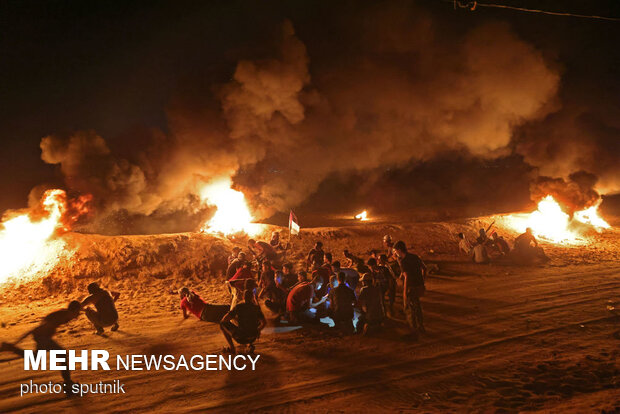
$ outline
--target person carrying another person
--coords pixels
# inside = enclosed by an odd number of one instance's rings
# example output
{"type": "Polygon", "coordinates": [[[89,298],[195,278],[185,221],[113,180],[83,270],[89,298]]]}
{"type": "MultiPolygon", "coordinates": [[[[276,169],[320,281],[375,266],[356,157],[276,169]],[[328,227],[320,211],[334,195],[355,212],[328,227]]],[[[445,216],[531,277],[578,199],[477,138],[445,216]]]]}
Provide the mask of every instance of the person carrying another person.
{"type": "MultiPolygon", "coordinates": [[[[48,351],[57,350],[64,350],[53,338],[58,328],[67,324],[78,317],[82,308],[80,301],[71,301],[66,309],[57,310],[45,316],[39,325],[24,334],[14,343],[1,342],[0,351],[8,351],[24,358],[24,350],[16,346],[20,342],[29,335],[32,335],[35,342],[37,351],[42,350],[48,351]]],[[[73,383],[69,369],[65,368],[61,373],[65,385],[65,389],[67,397],[74,395],[72,387],[73,383]]]]}
{"type": "Polygon", "coordinates": [[[257,241],[253,239],[248,239],[248,248],[259,262],[266,260],[273,262],[278,262],[278,255],[275,250],[270,244],[263,241],[257,241]]]}
{"type": "Polygon", "coordinates": [[[372,276],[369,272],[363,275],[361,280],[362,286],[358,300],[358,305],[361,309],[361,313],[356,328],[357,333],[365,334],[370,330],[379,327],[383,321],[384,315],[383,294],[382,296],[381,288],[374,283],[372,276]]]}
{"type": "Polygon", "coordinates": [[[317,241],[314,246],[309,252],[307,256],[307,262],[309,269],[315,270],[323,265],[325,257],[325,253],[323,250],[323,244],[321,241],[317,241]]]}
{"type": "Polygon", "coordinates": [[[339,272],[337,276],[337,282],[333,288],[329,291],[329,299],[331,306],[331,314],[335,324],[335,328],[346,334],[350,334],[354,332],[353,320],[354,314],[354,306],[356,302],[356,297],[354,292],[345,283],[346,276],[343,272],[339,272]]]}
{"type": "Polygon", "coordinates": [[[460,232],[459,234],[458,232],[459,243],[458,248],[459,246],[459,253],[463,253],[469,256],[472,252],[472,247],[468,240],[465,237],[464,233],[460,232]]]}
{"type": "Polygon", "coordinates": [[[252,353],[254,350],[253,342],[260,338],[260,333],[266,325],[266,320],[259,306],[254,301],[254,293],[250,289],[243,292],[244,302],[238,304],[221,319],[220,328],[228,344],[228,348],[224,348],[224,352],[236,354],[236,349],[233,340],[241,344],[250,344],[249,352],[252,353]]]}
{"type": "Polygon", "coordinates": [[[215,323],[219,323],[224,315],[230,310],[229,305],[220,305],[207,303],[195,292],[186,287],[184,287],[179,290],[180,300],[180,309],[182,310],[183,318],[188,319],[192,315],[202,321],[215,323]]]}
{"type": "Polygon", "coordinates": [[[87,317],[96,329],[96,333],[100,335],[104,332],[104,327],[111,326],[111,331],[115,331],[119,329],[118,320],[119,316],[115,304],[121,293],[116,292],[109,292],[99,287],[97,283],[94,282],[89,284],[87,288],[90,295],[80,303],[83,308],[87,307],[84,311],[87,317]],[[93,305],[95,310],[86,306],[93,305]]]}
{"type": "Polygon", "coordinates": [[[417,339],[419,332],[425,333],[422,310],[420,299],[425,293],[425,280],[427,268],[419,256],[408,252],[404,241],[397,241],[394,247],[401,271],[401,279],[403,279],[403,299],[405,315],[413,337],[417,339]]]}
{"type": "Polygon", "coordinates": [[[315,295],[316,292],[321,289],[323,282],[319,277],[311,282],[302,282],[297,284],[289,293],[287,297],[286,306],[289,322],[295,323],[304,322],[314,322],[316,317],[315,313],[311,312],[310,309],[315,309],[327,300],[327,295],[316,301],[314,301],[315,295]]]}

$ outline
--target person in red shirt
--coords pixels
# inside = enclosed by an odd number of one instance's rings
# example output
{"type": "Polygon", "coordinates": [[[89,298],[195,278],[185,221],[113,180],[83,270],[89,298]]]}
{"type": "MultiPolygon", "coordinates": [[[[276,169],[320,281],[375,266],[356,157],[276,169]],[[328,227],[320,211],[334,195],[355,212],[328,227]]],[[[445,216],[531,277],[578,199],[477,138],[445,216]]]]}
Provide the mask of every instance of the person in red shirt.
{"type": "Polygon", "coordinates": [[[229,279],[226,283],[229,285],[229,289],[232,295],[232,301],[230,309],[232,310],[242,296],[243,291],[247,289],[252,289],[253,291],[256,287],[256,280],[254,279],[254,275],[251,269],[251,264],[247,261],[242,267],[238,269],[234,276],[229,279]]]}
{"type": "Polygon", "coordinates": [[[311,308],[315,308],[326,302],[327,296],[322,297],[319,301],[315,302],[313,300],[315,297],[315,293],[321,289],[322,285],[322,281],[320,278],[316,278],[311,282],[303,282],[296,285],[288,294],[286,304],[286,308],[290,322],[313,321],[315,320],[315,315],[310,310],[311,308]]]}
{"type": "Polygon", "coordinates": [[[229,310],[229,305],[207,304],[198,294],[186,287],[184,287],[179,291],[181,300],[180,305],[184,319],[186,319],[193,315],[203,321],[215,323],[219,323],[222,318],[229,310]]]}

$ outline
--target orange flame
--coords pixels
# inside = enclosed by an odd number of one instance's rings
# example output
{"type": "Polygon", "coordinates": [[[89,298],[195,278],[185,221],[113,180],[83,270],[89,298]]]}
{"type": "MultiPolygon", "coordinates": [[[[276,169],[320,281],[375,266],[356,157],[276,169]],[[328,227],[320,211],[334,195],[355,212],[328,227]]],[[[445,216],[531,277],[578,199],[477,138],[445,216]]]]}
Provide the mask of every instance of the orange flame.
{"type": "Polygon", "coordinates": [[[369,220],[367,211],[366,210],[362,211],[362,212],[355,216],[355,219],[357,219],[361,221],[367,221],[369,220]]]}
{"type": "Polygon", "coordinates": [[[251,214],[248,207],[243,193],[231,188],[232,183],[230,178],[222,178],[204,186],[200,191],[200,198],[208,205],[215,206],[217,210],[212,218],[202,226],[200,231],[207,233],[229,235],[237,233],[245,233],[251,236],[258,234],[260,231],[260,225],[252,222],[254,219],[251,214]]]}
{"type": "Polygon", "coordinates": [[[13,216],[3,221],[0,228],[0,283],[4,283],[10,279],[26,280],[38,275],[47,274],[55,268],[61,257],[70,257],[74,252],[67,249],[65,241],[55,236],[60,232],[69,230],[68,224],[63,222],[63,216],[67,210],[66,194],[63,190],[55,189],[44,192],[41,204],[41,215],[37,218],[32,217],[37,215],[33,211],[13,216]]]}
{"type": "Polygon", "coordinates": [[[532,229],[534,235],[557,243],[564,242],[574,244],[584,243],[584,235],[573,225],[575,221],[588,225],[598,232],[605,228],[610,228],[609,224],[598,215],[598,207],[600,202],[589,208],[581,211],[575,212],[572,218],[568,215],[551,195],[547,195],[538,203],[537,210],[528,214],[516,214],[505,216],[504,219],[508,226],[519,232],[524,232],[528,227],[532,229]]]}

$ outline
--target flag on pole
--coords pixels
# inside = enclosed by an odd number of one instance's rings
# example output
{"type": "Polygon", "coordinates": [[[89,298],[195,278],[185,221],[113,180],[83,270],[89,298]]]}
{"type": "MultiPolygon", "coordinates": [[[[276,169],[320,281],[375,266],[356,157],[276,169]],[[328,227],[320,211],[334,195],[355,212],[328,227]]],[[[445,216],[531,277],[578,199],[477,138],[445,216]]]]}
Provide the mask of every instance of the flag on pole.
{"type": "Polygon", "coordinates": [[[296,216],[291,209],[289,217],[289,228],[290,234],[295,235],[299,234],[300,232],[300,227],[298,223],[298,220],[296,216]]]}

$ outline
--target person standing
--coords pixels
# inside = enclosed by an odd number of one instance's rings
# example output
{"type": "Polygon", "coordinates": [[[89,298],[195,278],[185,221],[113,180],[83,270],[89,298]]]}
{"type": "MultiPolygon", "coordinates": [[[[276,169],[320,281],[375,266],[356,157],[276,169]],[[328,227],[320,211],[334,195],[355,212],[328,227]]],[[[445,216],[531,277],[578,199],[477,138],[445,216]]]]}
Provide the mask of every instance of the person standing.
{"type": "Polygon", "coordinates": [[[422,310],[420,299],[425,293],[425,280],[427,269],[420,257],[407,251],[406,244],[402,241],[398,241],[394,246],[395,253],[397,257],[401,271],[401,277],[403,280],[403,295],[404,309],[408,324],[412,332],[412,336],[417,339],[418,335],[425,332],[422,310]]]}

